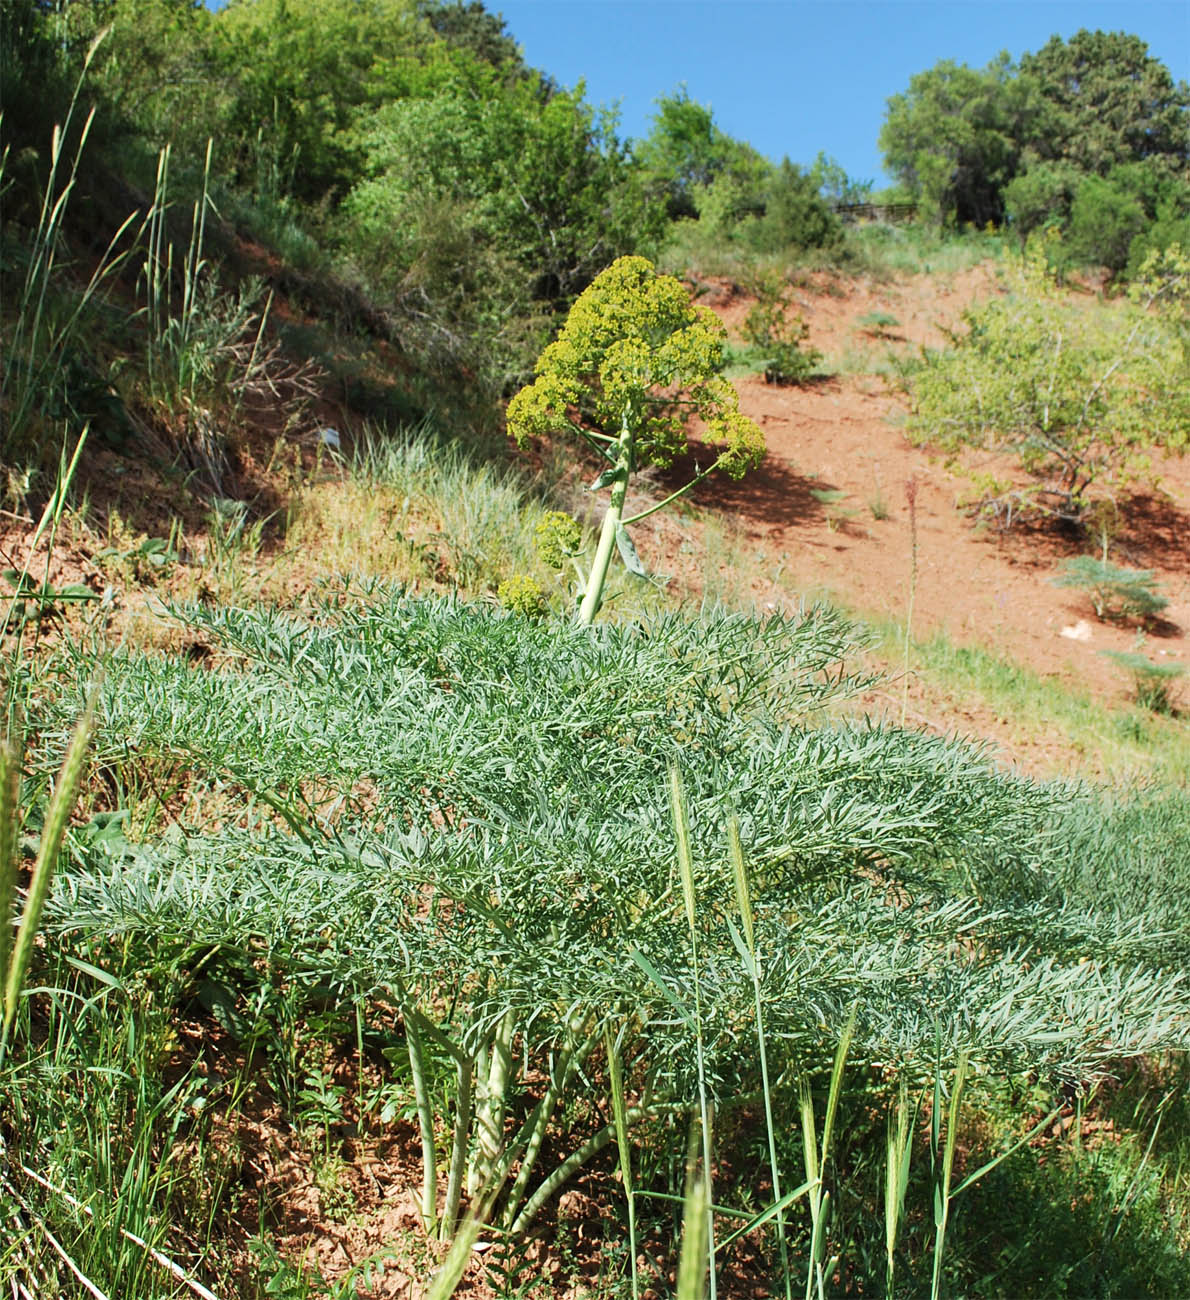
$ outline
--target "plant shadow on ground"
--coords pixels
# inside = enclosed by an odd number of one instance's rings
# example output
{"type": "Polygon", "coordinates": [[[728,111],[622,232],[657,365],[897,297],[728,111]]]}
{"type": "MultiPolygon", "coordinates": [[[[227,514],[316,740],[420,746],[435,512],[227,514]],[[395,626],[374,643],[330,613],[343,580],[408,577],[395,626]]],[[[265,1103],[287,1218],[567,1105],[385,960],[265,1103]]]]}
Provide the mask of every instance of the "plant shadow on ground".
{"type": "MultiPolygon", "coordinates": [[[[699,507],[709,507],[735,518],[769,526],[786,525],[792,522],[823,522],[826,514],[822,503],[812,495],[814,490],[829,486],[814,476],[797,474],[787,463],[775,458],[767,458],[742,481],[736,482],[721,476],[694,489],[688,498],[699,507]]],[[[658,478],[665,492],[675,490],[689,480],[698,462],[709,459],[707,449],[696,446],[658,478]]]]}

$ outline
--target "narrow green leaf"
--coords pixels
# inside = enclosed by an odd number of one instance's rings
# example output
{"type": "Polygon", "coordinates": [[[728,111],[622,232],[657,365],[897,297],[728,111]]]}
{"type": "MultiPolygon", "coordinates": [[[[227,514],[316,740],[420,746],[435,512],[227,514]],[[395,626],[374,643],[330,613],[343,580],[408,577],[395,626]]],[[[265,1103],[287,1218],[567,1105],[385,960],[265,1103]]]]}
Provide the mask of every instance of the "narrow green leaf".
{"type": "Polygon", "coordinates": [[[647,578],[648,574],[640,559],[630,535],[622,523],[617,523],[616,530],[616,543],[620,554],[626,568],[634,575],[643,578],[647,578]]]}

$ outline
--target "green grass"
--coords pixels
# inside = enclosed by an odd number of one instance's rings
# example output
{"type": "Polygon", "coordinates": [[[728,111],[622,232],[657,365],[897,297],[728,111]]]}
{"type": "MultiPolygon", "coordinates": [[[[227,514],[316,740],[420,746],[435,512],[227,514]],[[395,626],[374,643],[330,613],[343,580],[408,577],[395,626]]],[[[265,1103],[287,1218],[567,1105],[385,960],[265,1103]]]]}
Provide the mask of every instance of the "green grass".
{"type": "MultiPolygon", "coordinates": [[[[942,632],[912,644],[912,670],[927,687],[936,687],[956,700],[975,700],[1009,721],[1014,733],[1042,738],[1057,736],[1061,745],[1075,753],[1075,769],[1125,787],[1138,781],[1158,780],[1184,786],[1190,779],[1190,737],[1183,721],[1140,708],[1110,708],[1087,692],[1043,676],[984,647],[958,645],[942,632]]],[[[891,621],[873,624],[890,656],[903,638],[903,627],[891,621]]]]}
{"type": "Polygon", "coordinates": [[[841,263],[850,272],[889,278],[896,275],[922,275],[947,276],[969,269],[983,262],[1000,260],[1005,246],[1005,237],[1001,232],[965,231],[941,231],[923,224],[893,225],[882,223],[865,223],[847,227],[841,263]]]}

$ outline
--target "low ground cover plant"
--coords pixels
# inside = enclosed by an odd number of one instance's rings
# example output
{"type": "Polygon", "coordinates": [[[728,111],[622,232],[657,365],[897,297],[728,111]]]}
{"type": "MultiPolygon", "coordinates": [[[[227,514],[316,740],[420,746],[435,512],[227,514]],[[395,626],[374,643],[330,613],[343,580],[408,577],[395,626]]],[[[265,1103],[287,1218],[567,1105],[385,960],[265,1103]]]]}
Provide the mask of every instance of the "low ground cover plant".
{"type": "Polygon", "coordinates": [[[1134,699],[1139,706],[1157,713],[1169,714],[1173,712],[1174,704],[1172,690],[1174,682],[1185,673],[1185,666],[1178,663],[1157,663],[1137,650],[1129,651],[1103,651],[1102,653],[1130,675],[1133,685],[1134,699]]]}
{"type": "Polygon", "coordinates": [[[759,362],[767,382],[786,385],[803,384],[813,375],[824,358],[820,351],[804,345],[809,333],[808,326],[796,311],[792,287],[780,272],[758,272],[749,286],[758,299],[750,309],[742,329],[743,338],[759,355],[759,362]]]}
{"type": "MultiPolygon", "coordinates": [[[[836,1255],[862,1271],[867,1230],[839,1188],[868,1186],[853,1165],[865,1113],[885,1114],[934,1089],[938,1186],[947,1206],[962,1182],[950,1173],[962,1091],[976,1097],[1003,1077],[1081,1087],[1123,1059],[1184,1046],[1190,997],[1183,983],[1190,904],[1184,837],[1147,831],[1161,810],[1123,832],[1093,793],[1004,775],[968,746],[895,728],[828,722],[831,705],[867,682],[847,667],[857,631],[828,608],[762,621],[719,613],[663,616],[641,626],[582,628],[448,600],[418,601],[376,585],[333,591],[310,616],[196,607],[176,613],[189,636],[209,647],[211,668],[138,654],[113,655],[98,710],[97,760],[140,826],[101,820],[78,834],[46,912],[55,952],[86,964],[57,972],[97,1008],[127,981],[141,981],[159,1033],[180,1008],[204,1008],[268,1068],[258,1083],[300,1108],[311,1086],[294,1028],[311,1014],[336,1017],[346,1041],[382,1042],[406,1087],[422,1145],[424,1231],[448,1240],[470,1213],[519,1237],[570,1181],[617,1150],[630,1163],[638,1211],[675,1189],[658,1152],[679,1147],[699,1115],[717,1177],[740,1157],[767,1105],[771,1169],[759,1187],[717,1182],[709,1234],[718,1270],[731,1260],[731,1232],[766,1241],[780,1212],[788,1251],[772,1256],[773,1278],[809,1275],[829,1290],[836,1255]],[[831,1066],[840,1059],[867,1100],[853,1115],[831,1066]],[[844,1146],[830,1158],[833,1107],[844,1146]],[[674,831],[673,774],[684,811],[674,831]]],[[[177,1133],[205,1142],[202,1076],[159,1090],[148,1073],[140,1133],[168,1155],[145,1190],[161,1223],[176,1213],[177,1133]]],[[[72,1153],[71,1088],[88,1097],[102,1080],[67,1053],[49,1101],[21,1091],[22,1145],[87,1189],[95,1184],[72,1153]]],[[[924,1229],[907,1209],[886,1247],[898,1270],[920,1278],[924,1229]]],[[[929,1161],[918,1150],[905,1193],[915,1205],[929,1161]]],[[[76,701],[66,691],[45,740],[64,730],[76,701]]],[[[234,1197],[211,1193],[208,1224],[233,1211],[234,1197]]],[[[929,1242],[953,1232],[955,1209],[928,1228],[929,1242]]]]}
{"type": "Polygon", "coordinates": [[[1060,576],[1053,581],[1060,587],[1082,589],[1089,594],[1097,617],[1101,619],[1132,617],[1143,620],[1153,618],[1166,608],[1168,601],[1156,588],[1154,573],[1150,570],[1137,570],[1115,565],[1107,560],[1083,555],[1062,561],[1060,576]]]}

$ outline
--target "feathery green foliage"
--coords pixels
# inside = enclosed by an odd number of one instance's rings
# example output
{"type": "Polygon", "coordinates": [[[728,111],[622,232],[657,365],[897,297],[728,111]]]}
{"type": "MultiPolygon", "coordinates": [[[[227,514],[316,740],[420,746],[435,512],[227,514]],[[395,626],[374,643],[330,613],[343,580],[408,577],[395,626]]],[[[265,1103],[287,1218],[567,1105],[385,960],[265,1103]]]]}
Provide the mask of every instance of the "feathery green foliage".
{"type": "Polygon", "coordinates": [[[1086,590],[1091,597],[1096,614],[1100,619],[1131,616],[1144,619],[1158,615],[1168,604],[1168,600],[1156,590],[1153,571],[1149,570],[1136,570],[1114,565],[1108,561],[1085,555],[1063,560],[1061,574],[1054,580],[1056,586],[1086,590]]]}
{"type": "Polygon", "coordinates": [[[308,622],[266,611],[192,609],[182,614],[191,635],[215,644],[223,666],[211,672],[138,655],[114,657],[102,698],[100,761],[134,784],[143,766],[185,772],[191,806],[239,792],[244,815],[221,831],[85,851],[61,878],[47,916],[56,933],[151,947],[181,981],[210,980],[235,1007],[267,970],[301,972],[301,985],[399,1014],[425,1084],[423,1130],[452,1133],[448,1190],[431,1212],[446,1236],[460,1219],[462,1186],[490,1218],[519,1234],[557,1190],[622,1131],[699,1109],[701,1094],[722,1116],[767,1090],[755,1046],[761,1007],[769,1088],[834,1056],[846,1008],[856,1007],[849,1057],[856,1069],[967,1057],[973,1070],[1084,1079],[1117,1059],[1184,1043],[1190,995],[1183,986],[1190,898],[1180,848],[1104,826],[1095,797],[1002,775],[962,745],[891,729],[814,724],[823,707],[862,684],[841,665],[855,634],[828,610],[761,622],[720,614],[590,630],[513,618],[450,601],[412,601],[377,588],[341,592],[308,622]],[[584,1072],[597,1068],[610,1029],[618,1038],[625,1093],[637,1101],[601,1121],[570,1104],[584,1072]],[[738,812],[761,969],[743,967],[733,933],[739,887],[722,835],[732,811],[738,812]],[[689,813],[689,889],[676,877],[665,792],[668,763],[680,765],[689,813]],[[1168,872],[1171,885],[1153,895],[1136,872],[1168,872]]]}

